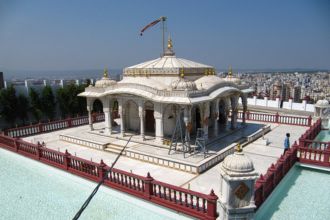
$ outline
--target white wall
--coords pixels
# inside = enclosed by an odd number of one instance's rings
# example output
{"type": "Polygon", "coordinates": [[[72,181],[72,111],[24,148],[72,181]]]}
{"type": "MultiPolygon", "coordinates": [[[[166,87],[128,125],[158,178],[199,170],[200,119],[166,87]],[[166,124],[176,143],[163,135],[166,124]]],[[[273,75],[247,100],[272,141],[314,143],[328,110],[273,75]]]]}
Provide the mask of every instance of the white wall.
{"type": "MultiPolygon", "coordinates": [[[[260,99],[258,99],[255,97],[251,98],[247,98],[247,102],[249,106],[259,106],[266,107],[279,108],[280,106],[280,101],[279,99],[273,100],[268,100],[268,98],[260,99]]],[[[303,111],[314,112],[314,105],[312,104],[306,104],[306,100],[301,103],[293,103],[291,99],[287,102],[283,102],[283,109],[296,110],[303,111]]],[[[239,98],[239,103],[242,104],[241,98],[240,100],[239,98]]]]}

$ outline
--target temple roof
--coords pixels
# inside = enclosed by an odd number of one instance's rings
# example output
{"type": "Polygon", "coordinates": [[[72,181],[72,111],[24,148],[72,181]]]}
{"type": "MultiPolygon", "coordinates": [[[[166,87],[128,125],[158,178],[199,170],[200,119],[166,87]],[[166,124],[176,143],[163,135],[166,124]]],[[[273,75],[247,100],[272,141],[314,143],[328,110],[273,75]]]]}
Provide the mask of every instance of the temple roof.
{"type": "Polygon", "coordinates": [[[174,56],[165,56],[152,60],[148,61],[138,64],[125,68],[126,69],[139,69],[143,68],[144,69],[163,68],[214,68],[211,66],[207,65],[196,62],[189,60],[181,58],[177,58],[174,54],[174,56]]]}
{"type": "Polygon", "coordinates": [[[147,61],[131,66],[124,68],[124,76],[138,76],[142,77],[149,76],[170,76],[182,74],[186,76],[192,75],[196,76],[197,75],[203,76],[204,75],[215,75],[215,71],[214,67],[193,61],[181,58],[176,57],[173,48],[172,40],[169,37],[167,48],[163,56],[159,58],[147,61]]]}

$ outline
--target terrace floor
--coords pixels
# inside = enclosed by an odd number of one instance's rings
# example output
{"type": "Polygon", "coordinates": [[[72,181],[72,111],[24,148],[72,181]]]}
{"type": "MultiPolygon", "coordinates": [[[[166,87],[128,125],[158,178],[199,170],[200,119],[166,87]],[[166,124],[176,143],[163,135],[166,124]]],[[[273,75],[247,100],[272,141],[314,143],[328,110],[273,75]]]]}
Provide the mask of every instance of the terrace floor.
{"type": "MultiPolygon", "coordinates": [[[[145,176],[149,172],[155,179],[175,185],[180,186],[204,193],[209,193],[211,189],[215,189],[216,195],[219,190],[219,186],[220,176],[219,172],[220,164],[216,165],[202,174],[193,174],[137,160],[126,157],[121,157],[118,161],[115,167],[126,171],[145,176]]],[[[265,173],[268,167],[278,159],[283,152],[283,143],[286,132],[291,132],[291,144],[300,137],[300,136],[308,128],[298,126],[271,124],[271,131],[259,139],[245,146],[243,152],[253,160],[255,168],[258,173],[265,173]],[[265,139],[268,139],[269,144],[267,146],[265,139]]],[[[103,159],[106,164],[110,165],[116,159],[116,154],[77,145],[59,140],[59,135],[64,133],[69,134],[76,134],[83,135],[85,131],[89,129],[87,125],[43,134],[23,138],[24,140],[35,143],[38,141],[44,141],[47,147],[56,150],[63,152],[67,149],[70,153],[83,158],[97,162],[103,159]]],[[[100,129],[103,125],[103,123],[96,123],[95,127],[100,129]]],[[[103,137],[108,141],[109,141],[109,137],[103,137]]],[[[214,145],[221,145],[224,143],[222,142],[214,145]]],[[[257,122],[253,122],[253,124],[258,124],[257,122]]],[[[231,139],[229,135],[227,139],[231,139]]],[[[145,146],[141,145],[142,149],[145,146]]],[[[168,150],[166,150],[167,155],[168,150]]]]}

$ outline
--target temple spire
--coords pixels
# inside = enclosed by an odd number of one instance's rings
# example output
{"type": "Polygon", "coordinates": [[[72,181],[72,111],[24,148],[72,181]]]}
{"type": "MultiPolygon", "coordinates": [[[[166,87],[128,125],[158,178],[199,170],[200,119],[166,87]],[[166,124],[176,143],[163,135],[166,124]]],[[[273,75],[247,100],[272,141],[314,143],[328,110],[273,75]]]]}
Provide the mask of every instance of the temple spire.
{"type": "Polygon", "coordinates": [[[169,34],[168,40],[167,49],[168,49],[172,50],[173,46],[172,40],[170,35],[169,34]]]}
{"type": "Polygon", "coordinates": [[[173,50],[173,43],[170,35],[168,36],[167,47],[164,53],[164,56],[174,56],[175,54],[173,50]]]}
{"type": "Polygon", "coordinates": [[[105,68],[103,74],[104,79],[105,78],[109,78],[108,74],[108,70],[109,69],[105,68]]]}
{"type": "Polygon", "coordinates": [[[228,77],[230,77],[231,79],[232,75],[232,66],[231,65],[229,66],[228,77]]]}

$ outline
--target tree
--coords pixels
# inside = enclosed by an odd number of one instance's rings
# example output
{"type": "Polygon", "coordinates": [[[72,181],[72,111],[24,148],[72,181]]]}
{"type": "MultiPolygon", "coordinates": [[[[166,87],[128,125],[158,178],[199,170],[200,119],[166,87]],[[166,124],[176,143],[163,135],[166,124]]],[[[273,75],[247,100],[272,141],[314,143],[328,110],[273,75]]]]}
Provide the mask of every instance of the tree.
{"type": "Polygon", "coordinates": [[[87,86],[81,85],[77,87],[77,92],[78,106],[78,113],[81,115],[83,115],[87,113],[87,102],[86,97],[82,97],[78,96],[78,94],[83,93],[86,87],[87,86]]]}
{"type": "Polygon", "coordinates": [[[54,95],[51,87],[47,85],[47,86],[44,87],[41,93],[41,109],[42,111],[48,119],[54,119],[55,115],[56,104],[54,95]]]}
{"type": "Polygon", "coordinates": [[[6,89],[1,90],[0,93],[0,101],[1,105],[0,110],[2,117],[12,126],[13,126],[16,120],[17,111],[18,107],[17,102],[16,91],[12,84],[11,86],[6,89]]]}
{"type": "Polygon", "coordinates": [[[58,102],[62,117],[67,117],[65,116],[70,115],[71,111],[71,98],[67,86],[62,87],[64,88],[59,88],[57,91],[57,96],[56,94],[57,102],[58,102]]]}
{"type": "Polygon", "coordinates": [[[28,99],[25,95],[21,94],[19,94],[19,96],[17,98],[17,116],[23,123],[24,126],[27,118],[28,120],[28,112],[30,108],[29,104],[29,100],[28,99]]]}
{"type": "Polygon", "coordinates": [[[82,115],[86,113],[86,98],[82,97],[79,97],[78,94],[84,91],[85,87],[86,86],[80,85],[82,86],[78,86],[74,84],[69,84],[57,90],[57,101],[59,104],[60,109],[63,117],[69,116],[72,117],[78,114],[82,115]]]}
{"type": "Polygon", "coordinates": [[[33,116],[38,123],[42,117],[41,102],[39,94],[35,89],[31,88],[30,87],[29,95],[31,107],[31,111],[33,116]]]}
{"type": "Polygon", "coordinates": [[[85,82],[87,88],[89,85],[91,85],[91,80],[90,79],[86,79],[85,82]]]}

